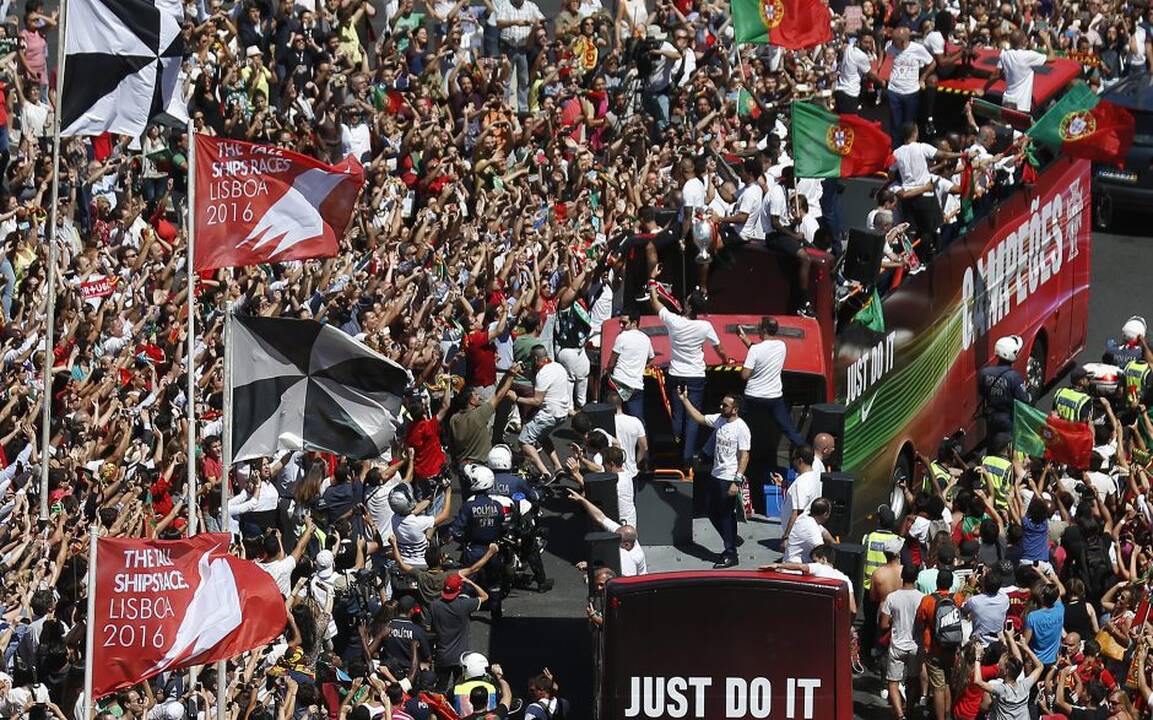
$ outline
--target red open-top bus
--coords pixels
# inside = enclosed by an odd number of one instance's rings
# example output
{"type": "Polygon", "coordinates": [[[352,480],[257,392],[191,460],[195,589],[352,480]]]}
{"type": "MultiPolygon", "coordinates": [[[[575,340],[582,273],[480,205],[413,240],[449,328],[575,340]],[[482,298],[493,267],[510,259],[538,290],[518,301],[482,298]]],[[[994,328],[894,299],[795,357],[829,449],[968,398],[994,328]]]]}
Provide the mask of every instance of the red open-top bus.
{"type": "MultiPolygon", "coordinates": [[[[789,314],[797,300],[791,281],[795,261],[758,247],[742,246],[712,264],[709,282],[709,316],[727,353],[741,359],[746,352],[735,331],[742,324],[752,336],[762,314],[777,317],[788,352],[784,373],[785,394],[800,421],[811,404],[833,402],[845,406],[841,469],[854,474],[853,532],[865,529],[865,521],[883,501],[904,505],[895,483],[912,476],[916,451],[932,457],[943,437],[964,428],[972,444],[984,436],[983,422],[978,416],[977,371],[993,360],[993,345],[1002,335],[1019,334],[1025,342],[1017,364],[1034,391],[1055,379],[1083,347],[1086,333],[1090,253],[1090,163],[1058,157],[1040,169],[1034,185],[1020,186],[986,215],[975,220],[919,274],[908,277],[883,297],[885,332],[875,333],[837,311],[832,257],[813,249],[811,276],[816,318],[810,319],[789,314]]],[[[651,381],[646,385],[647,423],[657,468],[665,451],[668,467],[676,464],[661,385],[651,381]]],[[[713,409],[721,393],[741,390],[741,380],[710,348],[705,351],[710,367],[705,406],[713,409]]],[[[669,350],[664,326],[652,315],[642,318],[642,329],[653,339],[658,367],[668,362],[669,350]]],[[[620,323],[612,321],[603,326],[602,363],[607,362],[620,323]]],[[[877,181],[848,180],[846,194],[867,192],[877,181]]],[[[755,499],[765,478],[751,478],[755,499]]],[[[636,288],[624,288],[631,298],[636,288]]]]}

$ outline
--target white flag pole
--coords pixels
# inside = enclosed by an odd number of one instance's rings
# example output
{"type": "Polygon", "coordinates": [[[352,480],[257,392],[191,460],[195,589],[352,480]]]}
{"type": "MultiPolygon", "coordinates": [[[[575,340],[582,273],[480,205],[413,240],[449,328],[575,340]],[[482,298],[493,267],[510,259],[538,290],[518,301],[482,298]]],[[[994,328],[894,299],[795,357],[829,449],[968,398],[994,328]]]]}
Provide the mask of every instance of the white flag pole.
{"type": "MultiPolygon", "coordinates": [[[[231,539],[229,508],[231,491],[230,480],[233,452],[232,421],[233,408],[232,373],[233,351],[233,309],[226,301],[226,311],[224,329],[224,377],[221,442],[222,453],[221,506],[221,519],[222,531],[228,533],[231,539]]],[[[227,720],[227,710],[226,695],[228,683],[227,674],[227,660],[222,660],[217,663],[216,716],[218,720],[227,720]]]]}
{"type": "Polygon", "coordinates": [[[195,415],[196,377],[194,362],[196,340],[195,331],[196,301],[196,276],[194,272],[196,192],[196,155],[194,126],[191,118],[187,125],[188,148],[187,209],[187,224],[186,228],[187,248],[187,303],[188,307],[186,353],[187,396],[186,400],[187,422],[187,480],[188,536],[194,536],[198,530],[198,492],[195,466],[196,454],[196,419],[195,415]]]}
{"type": "Polygon", "coordinates": [[[95,701],[93,694],[94,645],[96,602],[96,574],[98,528],[95,522],[90,528],[89,537],[89,552],[87,574],[87,590],[86,641],[84,675],[84,720],[91,720],[94,716],[95,701]]]}
{"type": "Polygon", "coordinates": [[[60,5],[60,15],[56,53],[56,84],[55,107],[53,112],[52,177],[49,224],[46,234],[48,245],[47,289],[45,331],[45,350],[43,360],[43,388],[41,416],[39,518],[43,523],[49,520],[49,464],[51,445],[51,413],[54,358],[54,331],[57,284],[57,250],[56,243],[58,215],[60,172],[60,121],[62,105],[66,35],[66,19],[68,2],[64,0],[60,5]]]}

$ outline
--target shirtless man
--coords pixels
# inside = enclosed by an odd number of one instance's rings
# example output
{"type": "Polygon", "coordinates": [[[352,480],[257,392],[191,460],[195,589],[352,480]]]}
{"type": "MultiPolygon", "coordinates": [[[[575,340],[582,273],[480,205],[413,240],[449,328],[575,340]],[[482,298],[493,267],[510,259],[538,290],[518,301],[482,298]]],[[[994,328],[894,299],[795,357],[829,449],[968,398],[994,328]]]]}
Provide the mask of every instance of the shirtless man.
{"type": "Polygon", "coordinates": [[[867,649],[870,657],[879,662],[882,658],[876,657],[877,625],[880,605],[888,595],[902,586],[901,575],[902,568],[901,555],[903,541],[898,538],[887,540],[883,550],[887,563],[874,571],[870,579],[870,587],[864,600],[864,614],[862,632],[862,648],[867,649]]]}

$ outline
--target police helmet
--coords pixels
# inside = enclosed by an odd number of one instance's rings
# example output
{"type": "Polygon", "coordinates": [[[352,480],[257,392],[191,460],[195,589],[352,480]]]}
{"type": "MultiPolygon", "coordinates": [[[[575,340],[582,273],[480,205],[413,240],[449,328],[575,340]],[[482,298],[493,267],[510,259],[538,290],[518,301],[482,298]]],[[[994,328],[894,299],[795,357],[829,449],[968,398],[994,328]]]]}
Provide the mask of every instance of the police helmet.
{"type": "Polygon", "coordinates": [[[1145,319],[1139,316],[1132,316],[1122,325],[1122,334],[1125,341],[1132,342],[1145,335],[1147,331],[1147,325],[1145,319]]]}
{"type": "Polygon", "coordinates": [[[408,485],[402,484],[390,491],[388,498],[388,502],[390,507],[395,514],[404,516],[412,513],[416,506],[416,502],[412,495],[408,485]]]}
{"type": "Polygon", "coordinates": [[[504,471],[511,470],[513,457],[512,451],[508,445],[504,444],[497,444],[492,447],[487,457],[487,464],[493,471],[504,471]]]}
{"type": "Polygon", "coordinates": [[[1016,335],[1011,335],[1000,338],[996,343],[994,351],[997,357],[1008,362],[1015,362],[1023,345],[1023,341],[1021,337],[1016,335]]]}
{"type": "Polygon", "coordinates": [[[463,471],[465,476],[469,481],[470,489],[474,492],[481,492],[489,490],[494,486],[494,474],[490,469],[481,464],[470,463],[465,466],[463,471]]]}
{"type": "Polygon", "coordinates": [[[489,667],[489,663],[487,659],[483,654],[476,652],[466,652],[461,655],[460,659],[464,680],[470,680],[482,677],[487,673],[489,667]]]}

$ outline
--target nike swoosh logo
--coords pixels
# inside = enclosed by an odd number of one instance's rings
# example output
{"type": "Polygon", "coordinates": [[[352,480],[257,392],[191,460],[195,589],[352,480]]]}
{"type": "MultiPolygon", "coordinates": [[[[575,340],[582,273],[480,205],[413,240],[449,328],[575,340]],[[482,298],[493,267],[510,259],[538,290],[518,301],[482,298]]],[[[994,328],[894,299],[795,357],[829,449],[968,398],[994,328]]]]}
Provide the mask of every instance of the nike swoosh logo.
{"type": "Polygon", "coordinates": [[[877,397],[878,393],[874,392],[866,402],[862,403],[859,412],[860,421],[863,423],[867,421],[868,416],[877,397]]]}

